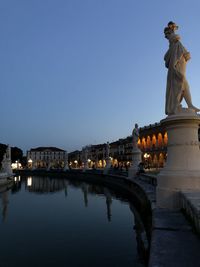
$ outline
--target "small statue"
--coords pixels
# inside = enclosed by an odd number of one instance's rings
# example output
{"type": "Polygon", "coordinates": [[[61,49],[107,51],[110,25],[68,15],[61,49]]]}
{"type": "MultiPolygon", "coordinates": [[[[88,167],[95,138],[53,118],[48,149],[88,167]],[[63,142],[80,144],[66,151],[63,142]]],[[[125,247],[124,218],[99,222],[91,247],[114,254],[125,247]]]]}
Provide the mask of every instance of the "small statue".
{"type": "Polygon", "coordinates": [[[106,147],[106,159],[110,158],[109,157],[110,151],[110,147],[109,142],[107,142],[106,147]]]}
{"type": "Polygon", "coordinates": [[[132,132],[133,142],[133,147],[134,149],[138,149],[138,144],[139,134],[139,130],[138,125],[136,122],[135,127],[132,132]]]}
{"type": "Polygon", "coordinates": [[[166,68],[168,68],[167,81],[166,94],[166,98],[165,113],[168,115],[175,114],[180,106],[181,102],[184,98],[189,108],[193,109],[196,112],[200,111],[199,109],[193,106],[190,92],[188,83],[186,79],[186,63],[190,58],[190,54],[185,48],[180,41],[180,36],[174,33],[179,28],[174,22],[170,21],[167,26],[164,30],[165,38],[169,40],[169,48],[167,52],[164,57],[165,63],[166,68]]]}
{"type": "Polygon", "coordinates": [[[82,149],[82,156],[83,154],[82,158],[84,165],[83,171],[84,171],[89,168],[88,163],[88,146],[87,146],[83,148],[82,149]]]}
{"type": "Polygon", "coordinates": [[[12,175],[13,174],[11,166],[11,149],[9,145],[8,145],[6,149],[6,153],[5,151],[3,158],[1,165],[2,165],[2,172],[6,172],[8,175],[12,175]]]}
{"type": "Polygon", "coordinates": [[[132,132],[132,143],[133,147],[132,152],[132,160],[130,168],[128,170],[128,175],[131,179],[132,178],[137,174],[138,170],[138,166],[139,164],[142,160],[141,155],[141,151],[138,147],[139,131],[138,124],[136,123],[134,128],[132,132]]]}
{"type": "Polygon", "coordinates": [[[68,155],[67,151],[65,151],[64,160],[64,170],[69,170],[68,159],[68,155]]]}

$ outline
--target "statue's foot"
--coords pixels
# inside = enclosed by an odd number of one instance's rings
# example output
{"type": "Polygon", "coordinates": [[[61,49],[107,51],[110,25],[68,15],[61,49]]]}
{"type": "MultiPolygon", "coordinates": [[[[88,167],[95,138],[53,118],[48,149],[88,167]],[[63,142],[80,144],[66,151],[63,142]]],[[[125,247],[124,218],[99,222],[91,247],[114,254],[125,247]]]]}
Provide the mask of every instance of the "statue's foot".
{"type": "Polygon", "coordinates": [[[192,109],[196,112],[200,112],[200,109],[199,109],[196,107],[192,105],[188,107],[192,109]]]}

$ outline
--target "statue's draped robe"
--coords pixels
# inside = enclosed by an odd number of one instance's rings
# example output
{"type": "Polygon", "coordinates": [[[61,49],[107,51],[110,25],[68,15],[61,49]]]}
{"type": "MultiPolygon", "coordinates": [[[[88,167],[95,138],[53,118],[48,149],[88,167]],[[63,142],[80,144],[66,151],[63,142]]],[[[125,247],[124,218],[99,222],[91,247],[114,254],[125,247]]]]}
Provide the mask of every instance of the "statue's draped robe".
{"type": "Polygon", "coordinates": [[[170,43],[169,48],[164,58],[165,62],[165,65],[168,69],[167,81],[166,94],[166,98],[165,113],[168,115],[173,114],[177,111],[176,110],[180,104],[181,100],[184,90],[189,89],[189,86],[187,81],[185,77],[186,62],[190,57],[189,53],[188,52],[184,47],[179,40],[181,38],[177,35],[173,34],[171,34],[169,40],[170,43]]]}
{"type": "Polygon", "coordinates": [[[134,128],[132,132],[133,144],[133,149],[138,149],[138,142],[139,136],[139,132],[138,128],[134,128]]]}

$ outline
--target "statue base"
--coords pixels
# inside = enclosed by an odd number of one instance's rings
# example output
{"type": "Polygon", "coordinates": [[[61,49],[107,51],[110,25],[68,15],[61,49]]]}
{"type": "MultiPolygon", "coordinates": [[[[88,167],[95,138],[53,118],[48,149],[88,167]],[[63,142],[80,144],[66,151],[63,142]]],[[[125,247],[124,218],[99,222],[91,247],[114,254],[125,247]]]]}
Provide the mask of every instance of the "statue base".
{"type": "Polygon", "coordinates": [[[128,171],[128,176],[129,178],[133,178],[135,176],[139,169],[139,166],[138,168],[140,161],[141,163],[141,156],[142,154],[140,150],[139,149],[135,149],[134,151],[133,149],[132,156],[132,163],[128,171]]]}
{"type": "Polygon", "coordinates": [[[87,162],[83,164],[85,165],[84,166],[82,170],[84,172],[89,169],[88,162],[87,162]]]}
{"type": "Polygon", "coordinates": [[[63,169],[63,171],[65,171],[69,170],[69,168],[68,164],[66,164],[63,169]]]}
{"type": "Polygon", "coordinates": [[[200,116],[196,114],[194,110],[190,109],[182,108],[174,115],[170,115],[165,119],[161,121],[161,124],[166,127],[167,133],[168,133],[167,160],[165,167],[161,171],[157,178],[157,190],[156,194],[157,202],[157,206],[161,208],[178,209],[180,208],[179,195],[179,191],[191,191],[200,190],[200,153],[198,135],[198,131],[200,123],[200,116]]]}
{"type": "Polygon", "coordinates": [[[111,165],[111,160],[109,159],[106,160],[106,165],[103,172],[104,174],[108,174],[108,173],[110,169],[112,164],[111,165]]]}

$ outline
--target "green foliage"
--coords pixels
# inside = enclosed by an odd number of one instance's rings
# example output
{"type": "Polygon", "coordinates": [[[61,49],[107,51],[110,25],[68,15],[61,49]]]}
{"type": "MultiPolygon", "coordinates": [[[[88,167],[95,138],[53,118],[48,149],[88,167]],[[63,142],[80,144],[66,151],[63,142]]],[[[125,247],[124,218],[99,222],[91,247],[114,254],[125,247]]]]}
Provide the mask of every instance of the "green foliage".
{"type": "MultiPolygon", "coordinates": [[[[16,147],[11,147],[11,160],[12,162],[19,161],[21,162],[23,157],[23,152],[20,148],[16,147]]],[[[2,162],[3,156],[4,155],[6,151],[7,145],[3,144],[0,143],[0,163],[2,162]]]]}
{"type": "Polygon", "coordinates": [[[11,158],[12,162],[19,161],[21,162],[23,157],[23,152],[20,148],[16,147],[11,147],[11,158]]]}

